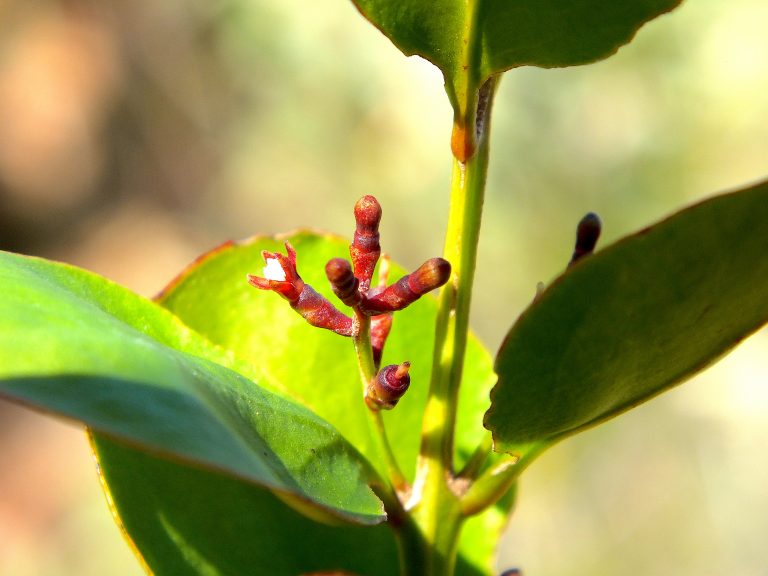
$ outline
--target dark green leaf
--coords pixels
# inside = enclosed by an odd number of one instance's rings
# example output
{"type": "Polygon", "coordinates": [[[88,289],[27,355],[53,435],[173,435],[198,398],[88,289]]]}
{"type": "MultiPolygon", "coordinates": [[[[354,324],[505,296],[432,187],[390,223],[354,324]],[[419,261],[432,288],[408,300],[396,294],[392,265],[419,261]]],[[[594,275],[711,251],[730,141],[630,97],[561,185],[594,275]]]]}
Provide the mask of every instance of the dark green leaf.
{"type": "Polygon", "coordinates": [[[269,491],[225,476],[167,461],[98,436],[94,441],[94,449],[100,463],[106,489],[114,506],[113,512],[131,537],[143,560],[155,574],[180,576],[195,575],[238,576],[253,574],[276,576],[294,576],[311,572],[343,570],[362,576],[392,576],[398,573],[398,559],[394,536],[388,525],[367,527],[318,524],[287,506],[269,491]]]}
{"type": "MultiPolygon", "coordinates": [[[[389,525],[365,527],[318,524],[285,505],[269,491],[220,475],[161,459],[98,436],[92,442],[101,467],[103,482],[117,520],[129,534],[142,559],[155,574],[240,576],[246,574],[263,574],[271,576],[294,576],[311,572],[342,570],[361,576],[392,576],[399,573],[399,561],[394,534],[389,525]]],[[[457,561],[457,576],[481,576],[491,573],[491,560],[497,535],[504,523],[505,516],[501,508],[493,508],[491,523],[484,515],[470,519],[464,530],[463,550],[457,561]]]]}
{"type": "Polygon", "coordinates": [[[453,101],[463,102],[467,94],[475,91],[490,75],[519,66],[561,67],[587,63],[605,58],[630,41],[644,23],[676,7],[682,0],[489,0],[431,0],[353,0],[360,12],[377,27],[406,55],[418,54],[436,65],[444,74],[448,91],[453,101]]]}
{"type": "Polygon", "coordinates": [[[706,367],[768,321],[768,183],[762,183],[746,190],[713,198],[685,210],[578,263],[550,286],[513,326],[500,349],[495,366],[500,378],[492,393],[492,406],[486,416],[486,426],[492,430],[498,450],[513,450],[515,445],[537,440],[557,440],[619,414],[672,387],[706,367]]]}
{"type": "MultiPolygon", "coordinates": [[[[189,463],[214,469],[295,497],[311,506],[311,500],[335,516],[365,523],[382,521],[381,503],[367,485],[376,477],[365,461],[332,427],[303,407],[266,390],[227,366],[237,366],[233,360],[157,305],[99,277],[76,268],[12,254],[0,253],[0,284],[4,296],[0,301],[0,395],[85,422],[96,430],[144,449],[189,463]]],[[[240,365],[253,375],[257,370],[240,365]]]]}

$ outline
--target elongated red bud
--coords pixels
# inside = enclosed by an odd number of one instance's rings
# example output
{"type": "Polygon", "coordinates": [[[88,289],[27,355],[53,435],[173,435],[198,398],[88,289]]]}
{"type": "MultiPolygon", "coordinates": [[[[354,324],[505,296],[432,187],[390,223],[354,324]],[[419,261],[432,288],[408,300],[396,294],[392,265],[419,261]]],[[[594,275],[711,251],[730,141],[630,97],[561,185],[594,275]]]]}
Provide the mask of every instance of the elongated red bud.
{"type": "Polygon", "coordinates": [[[433,258],[424,263],[414,272],[403,277],[394,284],[384,290],[364,299],[361,305],[361,310],[372,315],[401,310],[415,301],[424,294],[441,286],[447,282],[451,273],[451,267],[449,262],[441,258],[433,258]]]}
{"type": "Polygon", "coordinates": [[[383,314],[371,317],[370,336],[375,366],[376,364],[377,368],[380,364],[384,346],[392,326],[393,317],[392,313],[383,314]]]}
{"type": "Polygon", "coordinates": [[[343,336],[351,336],[353,332],[353,320],[334,307],[332,303],[303,281],[296,270],[296,252],[290,244],[285,243],[287,256],[277,253],[263,251],[262,255],[266,264],[263,270],[264,278],[248,274],[248,282],[258,289],[275,291],[288,301],[291,307],[298,313],[310,324],[317,327],[331,330],[343,336]]]}
{"type": "Polygon", "coordinates": [[[363,197],[355,204],[354,211],[356,226],[353,242],[350,246],[350,254],[354,270],[354,274],[359,280],[362,292],[368,290],[375,267],[381,253],[378,228],[382,213],[381,207],[375,197],[368,195],[363,197]]]}
{"type": "Polygon", "coordinates": [[[356,306],[360,303],[362,296],[359,290],[359,280],[355,277],[349,262],[341,258],[336,258],[331,260],[326,264],[325,271],[334,293],[344,304],[351,307],[356,306]]]}
{"type": "Polygon", "coordinates": [[[328,300],[323,296],[315,291],[310,285],[306,283],[297,303],[292,306],[307,322],[313,326],[330,330],[338,334],[345,336],[352,336],[354,329],[352,319],[341,312],[328,300]]]}
{"type": "Polygon", "coordinates": [[[399,365],[388,365],[381,369],[376,376],[369,384],[366,390],[365,401],[369,408],[375,411],[384,409],[387,410],[392,409],[406,392],[410,384],[410,375],[409,377],[410,362],[404,362],[399,365]]]}
{"type": "Polygon", "coordinates": [[[602,225],[600,218],[594,213],[590,212],[582,218],[577,226],[577,230],[575,248],[570,262],[569,267],[582,258],[592,253],[600,236],[602,225]]]}

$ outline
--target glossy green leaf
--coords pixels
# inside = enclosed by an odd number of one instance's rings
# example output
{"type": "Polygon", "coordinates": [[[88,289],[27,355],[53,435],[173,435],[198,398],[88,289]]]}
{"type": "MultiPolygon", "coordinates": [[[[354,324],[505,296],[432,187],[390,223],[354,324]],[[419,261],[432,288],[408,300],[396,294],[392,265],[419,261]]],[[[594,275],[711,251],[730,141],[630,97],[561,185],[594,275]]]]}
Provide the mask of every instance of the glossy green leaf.
{"type": "Polygon", "coordinates": [[[268,491],[218,474],[158,458],[104,438],[95,438],[94,447],[116,518],[130,536],[142,559],[152,572],[159,575],[190,576],[196,575],[237,576],[252,574],[275,576],[295,576],[312,572],[343,570],[362,576],[392,576],[399,573],[397,550],[393,534],[388,525],[370,526],[330,526],[315,522],[292,509],[268,491]]]}
{"type": "Polygon", "coordinates": [[[504,341],[495,364],[500,379],[492,394],[492,406],[486,417],[486,426],[493,431],[497,449],[510,450],[517,444],[535,440],[555,440],[611,418],[668,389],[706,367],[768,321],[768,187],[766,181],[743,191],[716,197],[689,208],[580,262],[552,284],[515,324],[504,341]]]}
{"type": "MultiPolygon", "coordinates": [[[[393,531],[388,524],[373,526],[330,526],[318,523],[298,513],[266,490],[217,474],[161,459],[102,437],[96,437],[93,442],[107,493],[117,520],[131,536],[134,547],[141,551],[140,557],[154,574],[238,576],[245,574],[268,574],[272,576],[292,576],[313,572],[345,571],[360,576],[392,576],[399,573],[399,558],[393,531]]],[[[481,516],[471,519],[465,531],[469,545],[457,560],[456,576],[482,576],[492,573],[490,561],[498,534],[504,521],[503,511],[495,507],[491,525],[481,516]]]]}
{"type": "MultiPolygon", "coordinates": [[[[329,332],[312,328],[276,294],[255,290],[244,281],[247,273],[262,274],[261,250],[282,250],[284,241],[290,241],[298,253],[298,269],[303,279],[336,304],[324,274],[325,262],[334,257],[348,257],[348,242],[335,236],[305,232],[279,238],[258,237],[241,244],[227,244],[200,259],[179,277],[160,297],[160,301],[191,326],[215,342],[234,351],[242,359],[262,367],[277,390],[301,401],[334,425],[360,450],[383,469],[383,460],[373,449],[351,340],[329,332]]],[[[395,316],[392,332],[385,348],[383,364],[411,361],[412,386],[395,409],[384,414],[386,428],[400,465],[408,478],[413,479],[420,440],[421,423],[427,395],[437,302],[431,297],[424,297],[395,316]]],[[[488,394],[495,381],[490,355],[473,336],[470,340],[464,372],[465,383],[461,391],[457,431],[457,462],[460,467],[486,433],[482,426],[482,416],[489,404],[488,394]]],[[[489,536],[479,545],[478,534],[497,535],[505,516],[496,508],[471,520],[461,539],[458,572],[465,575],[490,573],[496,539],[489,536]]],[[[392,281],[405,272],[393,264],[392,281]]]]}
{"type": "Polygon", "coordinates": [[[630,41],[644,23],[676,7],[682,0],[431,0],[353,0],[360,12],[378,28],[406,55],[418,54],[434,64],[444,73],[448,91],[454,102],[463,102],[468,92],[475,91],[490,75],[520,66],[560,67],[582,64],[605,58],[630,41]]]}
{"type": "MultiPolygon", "coordinates": [[[[8,253],[0,253],[0,392],[2,396],[85,422],[97,431],[155,453],[219,471],[276,490],[339,517],[363,523],[381,522],[382,504],[367,486],[376,476],[361,456],[328,424],[307,409],[266,390],[229,367],[239,366],[227,355],[195,333],[161,307],[99,277],[72,267],[8,253]]],[[[258,371],[244,364],[239,367],[254,375],[258,371]]]]}
{"type": "MultiPolygon", "coordinates": [[[[200,259],[186,271],[160,296],[159,301],[191,327],[215,343],[234,352],[241,360],[260,367],[275,390],[296,399],[332,424],[359,450],[375,464],[384,465],[371,442],[368,417],[362,398],[362,386],[351,340],[309,325],[277,294],[255,289],[246,282],[246,273],[261,274],[264,265],[261,250],[284,251],[283,243],[289,241],[297,251],[297,268],[303,279],[343,309],[331,292],[324,272],[325,262],[334,257],[349,257],[348,242],[336,236],[304,232],[278,238],[258,237],[240,244],[227,244],[200,259]]],[[[384,414],[387,430],[401,466],[408,477],[413,478],[420,440],[421,424],[428,389],[436,309],[435,299],[428,295],[395,315],[392,331],[385,347],[383,365],[411,361],[411,387],[395,409],[384,414]]],[[[459,466],[483,437],[482,416],[488,406],[488,393],[495,381],[490,354],[472,337],[465,365],[465,381],[461,393],[457,449],[459,466]]],[[[394,281],[406,272],[393,264],[390,277],[394,281]]]]}

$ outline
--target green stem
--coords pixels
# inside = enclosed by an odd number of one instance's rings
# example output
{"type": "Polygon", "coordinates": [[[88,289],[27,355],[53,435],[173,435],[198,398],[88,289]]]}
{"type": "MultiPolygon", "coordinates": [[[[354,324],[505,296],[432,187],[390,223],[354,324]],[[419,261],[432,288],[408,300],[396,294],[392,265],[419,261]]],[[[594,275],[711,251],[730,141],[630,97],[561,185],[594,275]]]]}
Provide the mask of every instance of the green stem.
{"type": "Polygon", "coordinates": [[[401,561],[401,576],[449,576],[454,573],[459,537],[463,522],[463,518],[456,500],[442,502],[435,506],[423,501],[406,516],[403,523],[395,528],[401,561]]]}
{"type": "Polygon", "coordinates": [[[517,481],[520,475],[550,444],[542,442],[528,447],[521,456],[504,456],[494,465],[481,474],[472,484],[468,490],[460,499],[459,505],[464,515],[469,516],[479,513],[496,503],[500,499],[510,490],[517,481]]]}
{"type": "MultiPolygon", "coordinates": [[[[369,383],[376,377],[377,372],[373,356],[370,335],[370,327],[371,321],[369,316],[356,311],[356,323],[357,327],[353,340],[358,362],[359,370],[364,392],[369,383]]],[[[387,437],[382,415],[379,411],[368,410],[370,416],[369,423],[372,437],[377,444],[377,451],[385,458],[388,475],[396,491],[406,490],[407,480],[400,469],[393,451],[387,437]]]]}
{"type": "Polygon", "coordinates": [[[459,477],[469,479],[475,479],[479,473],[492,451],[493,443],[491,433],[487,432],[472,454],[469,458],[464,466],[458,474],[459,477]]]}
{"type": "Polygon", "coordinates": [[[454,158],[449,218],[443,255],[452,265],[451,278],[441,291],[439,297],[432,370],[428,399],[422,426],[422,438],[414,488],[412,516],[428,549],[425,553],[431,570],[423,574],[450,575],[453,571],[462,515],[458,497],[453,491],[454,465],[454,443],[459,387],[461,382],[468,331],[469,313],[479,237],[489,152],[488,128],[496,82],[492,77],[480,90],[474,124],[464,129],[474,129],[477,147],[474,154],[464,162],[454,158]]]}
{"type": "MultiPolygon", "coordinates": [[[[473,278],[475,269],[488,161],[489,141],[487,128],[477,135],[478,148],[476,154],[465,163],[454,160],[449,220],[443,256],[452,266],[451,278],[441,291],[439,298],[431,382],[423,426],[419,468],[429,482],[443,482],[445,471],[453,472],[453,445],[456,420],[458,393],[464,362],[473,278]]],[[[481,99],[483,115],[478,112],[478,121],[484,128],[489,124],[494,87],[492,78],[483,89],[485,97],[481,99]]]]}

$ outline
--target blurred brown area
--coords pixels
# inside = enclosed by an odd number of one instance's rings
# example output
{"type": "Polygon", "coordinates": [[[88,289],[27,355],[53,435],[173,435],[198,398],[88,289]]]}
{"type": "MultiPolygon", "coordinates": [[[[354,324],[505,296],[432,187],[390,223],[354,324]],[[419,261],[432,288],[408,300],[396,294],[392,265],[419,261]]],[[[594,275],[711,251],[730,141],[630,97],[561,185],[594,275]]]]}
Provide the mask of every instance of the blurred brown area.
{"type": "MultiPolygon", "coordinates": [[[[352,205],[361,194],[376,194],[384,207],[382,242],[395,259],[411,267],[440,252],[447,205],[450,113],[438,73],[422,60],[404,58],[346,2],[310,3],[293,0],[177,0],[124,2],[87,0],[0,0],[0,248],[72,262],[151,296],[196,255],[224,240],[309,226],[350,234],[352,205]]],[[[597,210],[605,223],[605,243],[707,194],[751,181],[768,173],[768,76],[765,72],[767,8],[760,0],[698,0],[648,26],[614,58],[593,66],[561,70],[521,69],[507,75],[499,93],[473,321],[491,351],[534,293],[536,282],[558,275],[570,255],[575,224],[586,211],[597,210]]],[[[622,418],[553,449],[524,478],[519,508],[500,551],[501,565],[522,565],[525,574],[752,575],[768,571],[762,535],[768,532],[768,468],[760,456],[768,429],[767,338],[762,332],[713,372],[622,418]]],[[[140,574],[105,507],[82,430],[9,404],[0,404],[0,575],[140,574]]]]}

